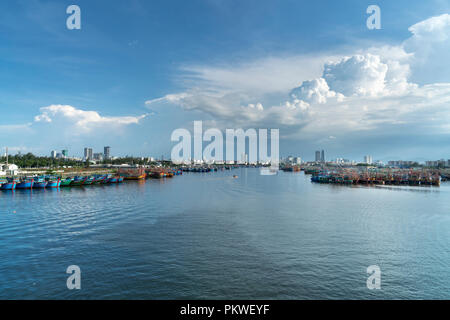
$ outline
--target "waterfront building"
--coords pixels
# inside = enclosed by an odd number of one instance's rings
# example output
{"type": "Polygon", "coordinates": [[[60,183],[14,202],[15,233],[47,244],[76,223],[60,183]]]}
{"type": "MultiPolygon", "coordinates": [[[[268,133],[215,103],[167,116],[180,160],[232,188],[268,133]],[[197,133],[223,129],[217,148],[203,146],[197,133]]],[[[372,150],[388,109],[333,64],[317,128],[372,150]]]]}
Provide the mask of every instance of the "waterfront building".
{"type": "Polygon", "coordinates": [[[241,156],[240,164],[247,164],[248,162],[248,155],[246,153],[242,153],[241,156]]]}
{"type": "Polygon", "coordinates": [[[300,165],[302,162],[302,158],[300,157],[295,157],[293,162],[298,165],[300,165]]]}
{"type": "Polygon", "coordinates": [[[316,151],[315,154],[315,160],[316,162],[320,162],[321,160],[321,153],[320,151],[316,151]]]}
{"type": "Polygon", "coordinates": [[[372,156],[368,155],[364,156],[364,163],[367,164],[372,164],[373,162],[372,156]]]}
{"type": "Polygon", "coordinates": [[[325,162],[325,154],[323,149],[321,152],[321,162],[325,162]]]}
{"type": "Polygon", "coordinates": [[[93,158],[93,149],[91,148],[86,148],[88,147],[84,148],[84,159],[87,160],[92,160],[93,158]]]}
{"type": "Polygon", "coordinates": [[[408,161],[399,160],[395,161],[388,161],[388,166],[393,167],[401,167],[399,168],[405,167],[409,167],[417,164],[417,162],[413,161],[408,161]]]}
{"type": "Polygon", "coordinates": [[[106,159],[110,159],[110,146],[105,146],[104,149],[104,158],[106,159]]]}
{"type": "Polygon", "coordinates": [[[104,154],[102,153],[94,153],[93,155],[93,159],[99,161],[103,161],[104,158],[104,154]]]}

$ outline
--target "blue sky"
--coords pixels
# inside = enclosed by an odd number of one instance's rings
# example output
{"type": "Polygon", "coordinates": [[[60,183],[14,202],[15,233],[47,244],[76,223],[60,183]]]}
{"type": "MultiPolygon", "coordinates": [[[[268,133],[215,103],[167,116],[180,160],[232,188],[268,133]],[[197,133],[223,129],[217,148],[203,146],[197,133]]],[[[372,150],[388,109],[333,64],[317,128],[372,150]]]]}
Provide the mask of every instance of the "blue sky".
{"type": "Polygon", "coordinates": [[[204,120],[206,125],[221,128],[280,128],[281,155],[293,154],[311,160],[315,149],[326,149],[328,158],[342,157],[360,160],[366,154],[372,154],[375,159],[424,159],[450,158],[449,95],[450,72],[449,51],[450,22],[444,14],[450,12],[449,1],[298,1],[241,1],[223,0],[169,1],[62,1],[24,0],[20,1],[3,1],[0,6],[0,147],[8,146],[14,151],[49,154],[51,150],[69,149],[70,155],[81,155],[84,145],[101,151],[104,145],[111,145],[113,155],[168,156],[173,145],[169,136],[174,129],[184,127],[192,130],[192,120],[204,120]],[[67,30],[65,10],[71,3],[81,7],[82,30],[67,30]],[[366,7],[376,3],[381,9],[382,30],[367,30],[366,7]],[[260,102],[264,110],[251,108],[260,102]],[[407,29],[421,22],[413,31],[407,29]]]}

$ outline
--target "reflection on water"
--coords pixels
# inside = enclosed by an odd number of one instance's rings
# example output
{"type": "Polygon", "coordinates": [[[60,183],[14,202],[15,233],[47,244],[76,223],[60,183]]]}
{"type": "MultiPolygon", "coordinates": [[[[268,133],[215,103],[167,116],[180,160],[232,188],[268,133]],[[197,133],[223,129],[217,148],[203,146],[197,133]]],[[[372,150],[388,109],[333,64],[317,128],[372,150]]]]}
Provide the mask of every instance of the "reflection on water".
{"type": "Polygon", "coordinates": [[[107,299],[122,298],[165,299],[174,298],[303,299],[356,298],[360,299],[449,298],[450,232],[450,185],[445,183],[440,188],[343,186],[312,184],[303,173],[281,173],[273,176],[260,176],[257,168],[211,173],[193,173],[165,180],[129,181],[122,184],[53,189],[20,190],[0,192],[0,298],[92,298],[107,299]],[[369,291],[366,287],[366,267],[376,264],[380,266],[382,274],[382,291],[369,291]],[[71,291],[66,288],[66,268],[73,264],[80,266],[82,273],[82,290],[71,291]]]}

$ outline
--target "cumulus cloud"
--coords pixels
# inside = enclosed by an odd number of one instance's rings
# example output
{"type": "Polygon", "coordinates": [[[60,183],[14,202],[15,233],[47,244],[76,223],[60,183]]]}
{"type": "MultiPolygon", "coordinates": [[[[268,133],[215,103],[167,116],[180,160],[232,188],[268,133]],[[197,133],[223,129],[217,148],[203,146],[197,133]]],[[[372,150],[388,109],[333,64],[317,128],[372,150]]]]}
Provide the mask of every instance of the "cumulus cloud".
{"type": "MultiPolygon", "coordinates": [[[[436,63],[428,60],[436,46],[440,49],[449,45],[450,25],[449,15],[443,15],[425,20],[410,27],[411,37],[399,45],[393,46],[379,46],[357,50],[353,53],[340,56],[322,56],[317,60],[309,57],[285,59],[283,64],[277,59],[258,60],[243,67],[194,67],[185,69],[192,73],[187,83],[189,88],[184,92],[149,101],[149,105],[163,102],[177,105],[186,110],[197,110],[209,115],[215,123],[238,127],[263,127],[282,128],[284,133],[293,137],[311,138],[327,136],[332,141],[336,135],[350,134],[357,131],[377,133],[412,132],[423,129],[430,133],[449,133],[450,111],[450,83],[438,83],[434,81],[426,83],[417,83],[410,78],[417,72],[419,60],[427,65],[436,63]],[[314,67],[303,73],[301,69],[308,65],[308,61],[314,61],[314,67]],[[316,68],[319,60],[323,63],[321,68],[316,68]],[[287,70],[295,70],[294,74],[287,70]]],[[[447,65],[447,59],[440,55],[438,62],[447,65]]]]}
{"type": "Polygon", "coordinates": [[[110,127],[120,127],[132,124],[137,124],[148,115],[145,114],[140,116],[132,116],[112,117],[102,116],[96,111],[89,111],[78,109],[69,105],[52,105],[40,108],[40,114],[34,117],[34,121],[37,122],[51,123],[56,120],[68,122],[71,126],[75,126],[79,130],[86,132],[90,131],[94,128],[109,126],[110,127]]]}
{"type": "MultiPolygon", "coordinates": [[[[290,94],[294,101],[294,102],[300,100],[307,103],[312,103],[319,104],[326,103],[328,98],[332,98],[337,96],[338,94],[334,91],[329,88],[327,81],[323,77],[318,79],[304,81],[301,86],[293,89],[290,94]]],[[[342,94],[339,94],[339,98],[342,98],[342,94]]]]}
{"type": "Polygon", "coordinates": [[[450,49],[450,14],[443,14],[422,21],[413,25],[408,30],[413,34],[403,44],[405,51],[412,54],[412,58],[410,63],[412,71],[412,79],[420,84],[424,84],[432,82],[449,82],[450,66],[448,62],[450,49]]]}

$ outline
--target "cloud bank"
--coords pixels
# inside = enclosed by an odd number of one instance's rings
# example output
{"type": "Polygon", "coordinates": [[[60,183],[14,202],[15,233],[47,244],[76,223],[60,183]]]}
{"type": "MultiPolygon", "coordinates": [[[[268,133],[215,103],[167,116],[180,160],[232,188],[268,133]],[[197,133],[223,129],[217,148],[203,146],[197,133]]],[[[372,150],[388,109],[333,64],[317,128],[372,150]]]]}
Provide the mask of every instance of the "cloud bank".
{"type": "Polygon", "coordinates": [[[217,67],[199,66],[183,68],[190,73],[185,80],[186,91],[147,101],[147,106],[165,103],[174,104],[186,110],[200,111],[220,126],[235,127],[265,127],[280,128],[281,135],[301,139],[317,139],[321,137],[333,137],[333,140],[357,132],[363,135],[390,134],[406,134],[424,130],[431,134],[450,134],[450,73],[446,73],[446,82],[429,81],[429,75],[424,73],[424,67],[439,64],[448,64],[449,55],[450,15],[444,14],[420,22],[410,27],[411,36],[398,46],[379,46],[357,50],[353,53],[340,56],[298,57],[260,60],[238,67],[217,67]],[[416,82],[410,78],[421,80],[416,82]]]}

